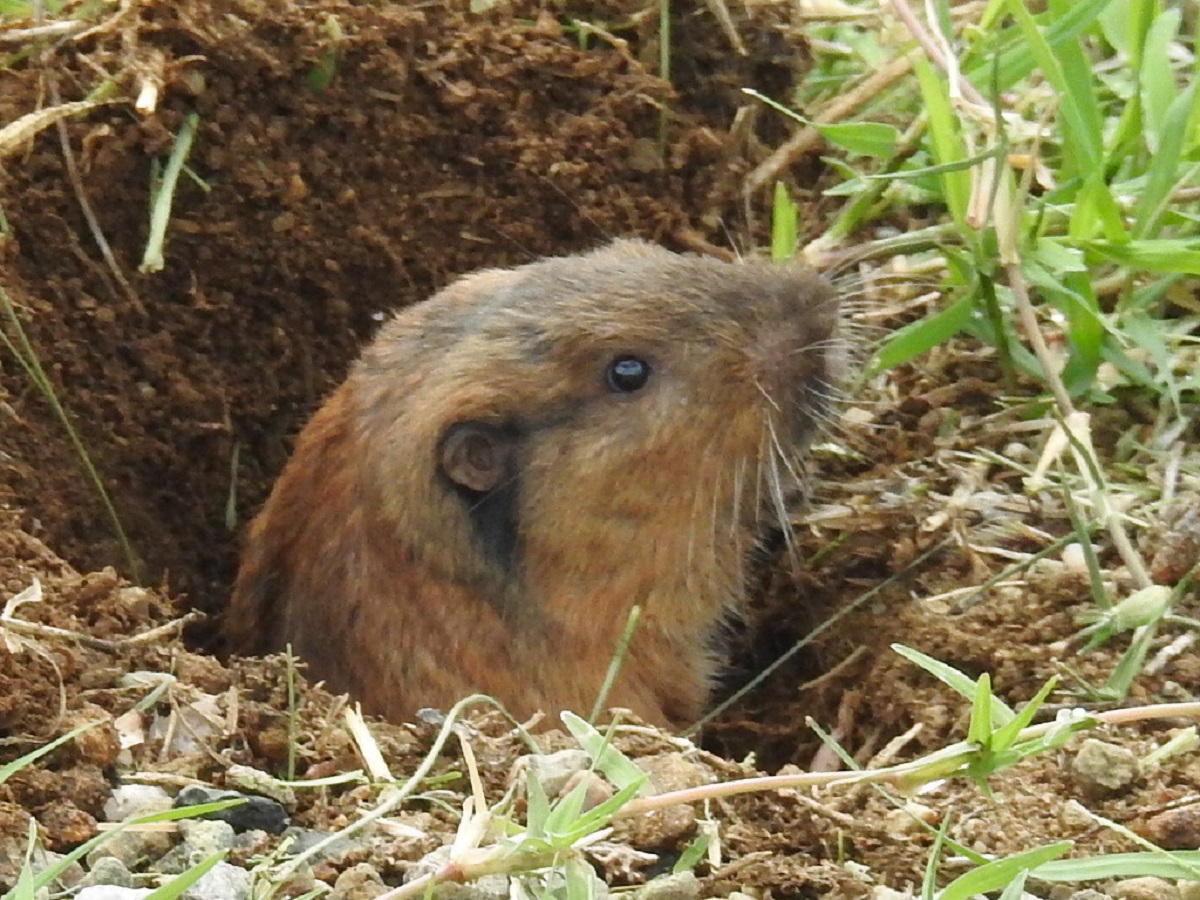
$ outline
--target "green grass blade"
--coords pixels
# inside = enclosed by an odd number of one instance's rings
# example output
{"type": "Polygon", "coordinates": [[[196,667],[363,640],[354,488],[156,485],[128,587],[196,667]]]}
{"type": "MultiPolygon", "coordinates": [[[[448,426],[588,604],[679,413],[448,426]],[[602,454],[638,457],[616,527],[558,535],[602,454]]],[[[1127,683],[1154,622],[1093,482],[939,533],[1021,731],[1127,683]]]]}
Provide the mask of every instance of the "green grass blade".
{"type": "Polygon", "coordinates": [[[994,716],[991,709],[992,695],[990,677],[986,672],[980,675],[975,684],[973,693],[967,737],[967,741],[985,748],[991,745],[992,724],[994,716]]]}
{"type": "Polygon", "coordinates": [[[893,155],[901,138],[900,133],[894,126],[873,122],[850,122],[830,124],[818,123],[806,118],[783,104],[751,88],[743,88],[742,92],[801,124],[813,128],[829,142],[841,147],[852,154],[881,158],[887,158],[893,155]]]}
{"type": "Polygon", "coordinates": [[[550,803],[541,782],[531,774],[526,783],[526,794],[527,804],[526,827],[527,832],[532,838],[542,839],[546,837],[546,825],[550,812],[550,803]]]}
{"type": "Polygon", "coordinates": [[[1032,873],[1035,878],[1054,882],[1070,882],[1116,878],[1152,877],[1195,880],[1196,867],[1200,867],[1200,850],[1172,851],[1110,854],[1091,858],[1049,861],[1037,866],[1032,873]]]}
{"type": "MultiPolygon", "coordinates": [[[[615,814],[633,799],[641,785],[631,785],[619,791],[607,800],[596,806],[580,813],[576,819],[565,826],[565,830],[559,833],[556,842],[565,845],[569,845],[606,826],[615,814]]],[[[548,833],[554,833],[553,829],[548,827],[548,833]]]]}
{"type": "Polygon", "coordinates": [[[672,874],[677,874],[684,871],[690,871],[697,865],[707,852],[711,839],[709,835],[702,833],[695,838],[682,852],[672,868],[672,874]]]}
{"type": "Polygon", "coordinates": [[[992,736],[993,746],[1005,750],[1015,744],[1020,732],[1031,725],[1035,716],[1057,685],[1057,677],[1051,676],[1033,698],[1025,704],[1012,720],[996,729],[992,736]]]}
{"type": "Polygon", "coordinates": [[[1200,239],[1180,239],[1133,240],[1119,243],[1098,240],[1081,242],[1083,249],[1103,259],[1107,259],[1130,267],[1165,274],[1200,275],[1200,239]]]}
{"type": "Polygon", "coordinates": [[[206,873],[225,857],[227,851],[220,851],[210,856],[145,896],[144,900],[175,900],[194,884],[206,873]]]}
{"type": "Polygon", "coordinates": [[[1134,71],[1140,69],[1142,62],[1142,52],[1148,28],[1157,11],[1157,0],[1114,0],[1099,17],[1099,24],[1104,37],[1112,47],[1128,58],[1134,71]]]}
{"type": "Polygon", "coordinates": [[[1068,236],[1074,241],[1089,240],[1101,235],[1108,241],[1124,241],[1128,239],[1123,215],[1102,170],[1098,168],[1087,176],[1077,193],[1068,228],[1068,236]]]}
{"type": "Polygon", "coordinates": [[[575,825],[580,819],[590,786],[588,777],[580,779],[568,794],[555,802],[551,807],[544,821],[544,832],[547,839],[553,841],[571,833],[575,825]]]}
{"type": "Polygon", "coordinates": [[[1004,888],[1023,873],[1058,859],[1073,847],[1073,841],[1064,841],[1036,848],[985,864],[953,880],[938,896],[938,900],[965,900],[975,895],[1004,888]]]}
{"type": "MultiPolygon", "coordinates": [[[[1039,63],[1032,48],[1026,44],[1023,34],[1017,29],[1009,28],[1003,34],[995,63],[990,59],[979,62],[965,70],[966,77],[981,91],[989,91],[994,77],[996,85],[1002,91],[1010,89],[1029,74],[1039,63]]],[[[1064,42],[1073,41],[1089,29],[1099,16],[1113,0],[1080,0],[1071,4],[1069,9],[1054,19],[1044,32],[1044,43],[1053,48],[1064,42]]],[[[1005,0],[1010,7],[1013,0],[1005,0]]]]}
{"type": "MultiPolygon", "coordinates": [[[[1186,131],[1192,109],[1195,92],[1195,83],[1182,93],[1175,97],[1164,114],[1161,137],[1157,142],[1157,149],[1151,154],[1146,184],[1138,203],[1137,213],[1132,231],[1134,238],[1145,238],[1153,235],[1179,179],[1179,169],[1189,137],[1186,131]]],[[[1194,167],[1189,167],[1189,175],[1194,173],[1194,167]]]]}
{"type": "MultiPolygon", "coordinates": [[[[906,659],[932,675],[968,700],[974,700],[976,696],[977,683],[958,670],[917,650],[898,644],[892,644],[891,649],[906,659]]],[[[1016,715],[1013,710],[998,698],[992,697],[990,703],[990,719],[993,726],[1002,726],[1013,720],[1016,715]]]]}
{"type": "Polygon", "coordinates": [[[826,140],[843,148],[851,154],[885,159],[892,157],[901,138],[900,132],[889,124],[870,122],[852,122],[833,124],[812,124],[826,140]]]}
{"type": "Polygon", "coordinates": [[[161,271],[165,265],[163,253],[178,177],[190,152],[199,121],[199,115],[193,112],[188,114],[178,132],[166,165],[163,170],[160,183],[151,208],[150,230],[139,271],[143,273],[155,273],[161,271]]]}
{"type": "Polygon", "coordinates": [[[571,734],[592,759],[596,768],[618,787],[623,789],[636,784],[640,795],[648,795],[652,792],[646,784],[646,775],[635,763],[610,744],[607,738],[580,716],[565,710],[561,715],[562,720],[571,734]]]}
{"type": "Polygon", "coordinates": [[[82,725],[44,745],[0,767],[0,785],[4,784],[8,779],[25,767],[86,731],[100,724],[100,722],[93,722],[82,725]]]}
{"type": "MultiPolygon", "coordinates": [[[[959,124],[951,103],[946,83],[934,70],[930,63],[922,57],[914,60],[914,71],[917,76],[924,107],[929,120],[928,133],[932,155],[938,165],[949,166],[963,162],[967,156],[961,135],[959,124]]],[[[965,217],[971,189],[969,173],[964,170],[944,171],[939,177],[943,188],[943,195],[955,224],[965,228],[965,217]]]]}
{"type": "Polygon", "coordinates": [[[598,900],[596,879],[595,872],[587,861],[581,858],[574,857],[566,861],[564,874],[566,895],[566,900],[598,900]]]}
{"type": "Polygon", "coordinates": [[[1009,0],[1009,10],[1016,22],[1043,75],[1062,96],[1059,114],[1063,120],[1062,133],[1065,152],[1076,170],[1084,173],[1093,172],[1102,160],[1100,117],[1096,99],[1091,87],[1090,70],[1077,43],[1065,40],[1052,47],[1023,0],[1009,0]]]}
{"type": "Polygon", "coordinates": [[[942,343],[965,328],[971,320],[974,308],[970,298],[964,296],[939,313],[904,326],[892,334],[877,352],[870,367],[871,372],[876,373],[886,370],[915,358],[933,347],[942,343]]]}
{"type": "Polygon", "coordinates": [[[791,200],[786,186],[781,182],[775,182],[772,211],[772,228],[771,232],[772,246],[771,255],[773,260],[777,262],[787,261],[794,258],[798,247],[798,206],[791,200]]]}
{"type": "Polygon", "coordinates": [[[1169,46],[1177,37],[1181,21],[1181,15],[1178,9],[1168,9],[1154,19],[1145,37],[1145,52],[1140,67],[1140,98],[1143,111],[1144,132],[1148,148],[1153,152],[1166,132],[1166,118],[1168,109],[1177,96],[1175,76],[1169,46]]]}
{"type": "Polygon", "coordinates": [[[16,883],[6,897],[11,897],[15,900],[36,900],[38,888],[38,879],[33,867],[32,861],[34,852],[38,844],[38,825],[37,820],[31,817],[27,829],[25,856],[16,883]]]}
{"type": "Polygon", "coordinates": [[[1026,896],[1024,889],[1028,876],[1028,870],[1022,870],[1005,888],[998,900],[1021,900],[1026,896]]]}

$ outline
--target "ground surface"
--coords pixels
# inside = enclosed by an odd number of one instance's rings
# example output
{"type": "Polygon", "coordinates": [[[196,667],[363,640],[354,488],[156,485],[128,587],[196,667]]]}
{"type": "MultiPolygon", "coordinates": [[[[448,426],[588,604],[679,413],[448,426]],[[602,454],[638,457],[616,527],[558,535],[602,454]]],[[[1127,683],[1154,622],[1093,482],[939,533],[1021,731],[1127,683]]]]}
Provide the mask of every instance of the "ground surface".
{"type": "MultiPolygon", "coordinates": [[[[38,55],[17,52],[0,71],[0,127],[52,101],[81,99],[107,76],[125,100],[149,80],[163,86],[155,112],[139,116],[127,101],[95,109],[65,125],[76,169],[127,284],[102,261],[52,126],[0,158],[0,280],[110,492],[136,551],[142,590],[116,576],[133,577],[63,430],[10,354],[0,354],[0,581],[5,600],[40,580],[46,600],[21,607],[19,616],[112,642],[93,646],[32,633],[0,645],[0,764],[84,721],[128,711],[147,691],[120,681],[128,671],[174,672],[170,711],[212,694],[224,718],[201,750],[169,753],[153,738],[119,756],[114,737],[73,743],[0,786],[0,832],[20,833],[32,812],[49,847],[63,850],[90,836],[119,773],[156,771],[222,784],[230,760],[277,770],[283,763],[284,669],[278,661],[225,664],[202,653],[218,649],[212,623],[135,644],[121,643],[195,607],[219,617],[233,573],[237,532],[264,497],[301,422],[337,380],[384,312],[422,299],[457,273],[590,247],[614,235],[640,235],[674,248],[728,253],[765,242],[767,197],[741,197],[741,177],[788,133],[773,116],[734,127],[744,86],[780,96],[803,69],[805,52],[784,5],[735,10],[749,58],[729,52],[705,5],[673,4],[677,61],[671,87],[655,77],[655,11],[592,5],[574,12],[612,32],[585,40],[536,3],[472,14],[434,4],[181,2],[124,6],[96,32],[38,55]],[[164,162],[186,113],[201,116],[189,169],[177,190],[164,271],[140,275],[152,166],[164,162]]],[[[799,569],[773,562],[729,683],[743,681],[812,628],[872,588],[883,588],[824,632],[753,695],[705,729],[708,749],[769,768],[811,762],[818,747],[804,716],[825,725],[864,765],[913,724],[922,727],[893,753],[902,759],[963,737],[967,704],[887,649],[899,640],[974,675],[987,671],[1006,700],[1027,700],[1049,675],[1070,673],[1054,703],[1078,703],[1115,663],[1110,650],[1078,656],[1076,614],[1090,606],[1087,577],[1054,555],[986,592],[968,591],[1071,529],[1056,497],[1024,495],[1019,473],[987,454],[1033,463],[1043,413],[1031,386],[1005,385],[986,351],[955,344],[863,386],[847,425],[816,453],[813,503],[797,521],[799,569]]],[[[701,869],[709,895],[750,888],[781,896],[864,897],[873,882],[898,888],[919,883],[931,837],[896,822],[888,798],[862,789],[740,799],[718,805],[724,861],[701,869]]],[[[1007,853],[1066,836],[1081,855],[1126,845],[1064,809],[1081,792],[1065,753],[1032,760],[994,780],[992,799],[967,782],[940,785],[920,802],[955,814],[954,836],[980,852],[1007,853]]],[[[1100,814],[1137,826],[1194,789],[1199,765],[1183,757],[1089,803],[1100,814]]],[[[327,696],[315,690],[301,699],[301,772],[359,766],[327,696]]],[[[1195,524],[1178,517],[1138,533],[1160,581],[1173,584],[1195,562],[1195,524]]],[[[1186,652],[1168,656],[1132,689],[1137,702],[1193,696],[1200,687],[1200,662],[1186,652]]],[[[365,800],[348,789],[303,795],[293,817],[309,827],[337,826],[365,800]]],[[[490,718],[480,724],[481,765],[497,793],[520,744],[490,718]]],[[[390,880],[449,833],[450,816],[423,814],[427,836],[371,858],[390,880]]],[[[393,771],[409,770],[431,737],[427,728],[378,726],[393,771]]],[[[822,218],[819,163],[799,159],[789,173],[814,235],[822,218]]],[[[909,292],[868,288],[862,297],[867,325],[888,328],[909,292]]],[[[1172,734],[1171,722],[1111,736],[1142,754],[1172,734]]],[[[1118,404],[1105,414],[1112,445],[1147,424],[1118,404]]],[[[1170,520],[1149,486],[1127,498],[1147,522],[1170,520]]],[[[1144,450],[1136,460],[1151,486],[1167,462],[1144,450]]],[[[1099,552],[1118,589],[1129,581],[1102,539],[1099,552]]],[[[1198,488],[1183,479],[1181,509],[1198,488]]],[[[741,768],[711,760],[725,779],[741,768]]]]}

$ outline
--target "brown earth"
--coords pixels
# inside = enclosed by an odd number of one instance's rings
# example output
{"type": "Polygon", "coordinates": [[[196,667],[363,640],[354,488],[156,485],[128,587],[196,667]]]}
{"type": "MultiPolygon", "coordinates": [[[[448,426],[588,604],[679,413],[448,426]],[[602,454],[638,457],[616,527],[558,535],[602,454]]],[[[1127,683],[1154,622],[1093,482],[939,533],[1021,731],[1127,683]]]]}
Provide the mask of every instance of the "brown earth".
{"type": "MultiPolygon", "coordinates": [[[[219,617],[233,573],[238,530],[258,506],[287,455],[289,441],[387,311],[421,300],[460,272],[589,247],[616,235],[639,235],[675,248],[727,253],[765,244],[768,196],[741,197],[741,178],[789,133],[780,118],[744,107],[743,86],[784,97],[805,66],[804,40],[783,3],[732,8],[749,55],[731,53],[706,4],[672,4],[675,59],[670,86],[655,76],[657,6],[509,3],[475,14],[462,5],[183,0],[124,5],[93,32],[54,45],[0,43],[0,127],[55,101],[81,100],[108,78],[119,101],[68,120],[64,130],[77,173],[71,177],[55,126],[0,152],[0,283],[112,496],[137,557],[135,574],[49,405],[10,353],[0,353],[0,580],[7,600],[40,579],[46,600],[20,607],[17,616],[102,640],[98,643],[10,629],[0,650],[0,765],[80,722],[123,714],[147,692],[120,679],[128,671],[172,672],[178,680],[159,712],[214,695],[229,718],[203,751],[171,757],[155,739],[122,755],[110,724],[0,784],[0,832],[23,834],[25,814],[36,816],[47,845],[60,850],[89,837],[118,773],[159,771],[221,784],[230,760],[279,771],[286,753],[284,670],[280,661],[223,663],[212,657],[215,619],[178,637],[127,641],[194,607],[219,617]],[[139,274],[153,176],[189,112],[200,115],[194,147],[176,193],[163,272],[139,274]],[[106,264],[81,210],[80,189],[91,203],[121,275],[106,264]],[[146,82],[162,85],[155,111],[139,115],[128,102],[146,82]]],[[[864,765],[913,724],[921,728],[886,754],[905,759],[963,737],[968,704],[887,649],[898,640],[992,683],[1010,703],[1028,699],[1052,673],[1067,676],[1053,703],[1083,703],[1126,646],[1079,656],[1076,616],[1091,606],[1088,579],[1054,555],[988,591],[968,591],[1071,529],[1057,494],[1024,494],[1019,473],[992,453],[1032,465],[1042,410],[1030,386],[1004,385],[990,353],[958,342],[863,385],[846,426],[815,452],[813,502],[797,523],[797,547],[763,565],[761,601],[741,635],[727,690],[750,677],[832,613],[881,585],[738,705],[705,728],[708,749],[769,768],[813,761],[819,746],[804,717],[825,726],[864,765]]],[[[870,884],[841,862],[862,864],[879,885],[919,885],[932,838],[897,821],[883,794],[860,789],[749,797],[717,804],[726,865],[701,870],[709,896],[746,888],[781,896],[865,897],[870,884]]],[[[954,836],[979,852],[1008,853],[1067,836],[1080,855],[1129,846],[1069,812],[1067,800],[1083,797],[1064,755],[1046,754],[993,778],[991,799],[969,782],[947,782],[920,796],[921,805],[955,814],[954,836]]],[[[1198,764],[1185,755],[1088,804],[1102,815],[1135,825],[1194,790],[1198,764]]],[[[337,702],[315,689],[301,697],[301,772],[359,766],[344,730],[329,718],[337,702]]],[[[1196,528],[1185,513],[1145,537],[1161,581],[1172,584],[1196,562],[1196,528]]],[[[1200,665],[1184,651],[1134,682],[1132,702],[1195,696],[1200,665]]],[[[488,783],[498,797],[520,743],[498,719],[477,720],[488,783]]],[[[309,793],[294,816],[314,828],[343,824],[366,799],[360,790],[309,793]]],[[[821,167],[801,159],[788,172],[810,237],[822,230],[821,167]]],[[[410,770],[431,738],[425,726],[377,726],[394,772],[410,770]]],[[[1149,473],[1129,502],[1152,520],[1164,455],[1140,449],[1132,461],[1149,473]]],[[[1145,435],[1153,421],[1131,406],[1106,412],[1111,435],[1145,435]]],[[[867,285],[862,299],[869,325],[889,327],[896,296],[867,285]]],[[[1174,722],[1108,736],[1144,753],[1173,733],[1174,722]]],[[[390,851],[379,871],[392,878],[440,839],[390,851]]],[[[1103,563],[1118,589],[1130,585],[1115,553],[1099,540],[1103,563]]],[[[424,823],[435,838],[454,829],[448,815],[424,823]]],[[[743,769],[712,759],[724,778],[743,769]]],[[[1153,654],[1185,632],[1160,636],[1153,654]]]]}

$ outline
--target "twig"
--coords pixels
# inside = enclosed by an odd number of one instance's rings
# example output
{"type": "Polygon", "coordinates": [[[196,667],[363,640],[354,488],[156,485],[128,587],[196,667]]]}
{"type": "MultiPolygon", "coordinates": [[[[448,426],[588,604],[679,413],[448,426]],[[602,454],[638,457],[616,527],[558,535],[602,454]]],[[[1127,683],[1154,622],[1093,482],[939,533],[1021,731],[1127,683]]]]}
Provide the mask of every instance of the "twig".
{"type": "MultiPolygon", "coordinates": [[[[956,766],[970,762],[979,753],[979,747],[971,742],[960,742],[918,759],[881,769],[762,776],[685,789],[632,800],[615,814],[616,820],[678,805],[771,790],[804,789],[818,786],[849,785],[874,782],[893,783],[906,781],[907,777],[936,769],[942,778],[961,773],[956,766]]],[[[1098,725],[1123,725],[1141,721],[1174,718],[1200,719],[1200,701],[1112,710],[1087,716],[1098,725]]],[[[1023,742],[1035,739],[1064,726],[1056,721],[1031,726],[1021,731],[1017,739],[1023,742]]]]}
{"type": "MultiPolygon", "coordinates": [[[[138,314],[144,316],[146,312],[143,304],[122,270],[105,236],[82,182],[65,123],[59,119],[56,124],[65,165],[70,183],[90,231],[108,267],[125,294],[128,301],[138,314]]],[[[53,73],[47,72],[47,80],[51,102],[56,106],[61,106],[61,97],[56,78],[53,73]]]]}
{"type": "Polygon", "coordinates": [[[88,28],[88,23],[78,20],[67,20],[29,28],[0,31],[0,44],[19,44],[44,39],[49,39],[67,37],[74,35],[88,28]]]}
{"type": "Polygon", "coordinates": [[[954,87],[968,101],[981,107],[990,106],[969,81],[961,77],[956,62],[939,44],[924,26],[910,8],[905,0],[889,0],[894,10],[929,59],[949,76],[954,87]]]}
{"type": "Polygon", "coordinates": [[[89,648],[111,653],[130,647],[154,642],[205,618],[204,613],[193,611],[183,616],[144,632],[115,640],[107,640],[83,633],[24,620],[9,616],[0,616],[0,631],[7,630],[20,635],[44,639],[73,641],[89,648]]]}
{"type": "MultiPolygon", "coordinates": [[[[906,55],[892,60],[847,93],[840,95],[810,118],[817,124],[833,124],[843,119],[911,71],[912,63],[910,56],[906,55]]],[[[797,158],[817,146],[823,139],[814,126],[805,126],[778,148],[746,177],[742,193],[748,195],[775,181],[779,174],[797,158]]]]}

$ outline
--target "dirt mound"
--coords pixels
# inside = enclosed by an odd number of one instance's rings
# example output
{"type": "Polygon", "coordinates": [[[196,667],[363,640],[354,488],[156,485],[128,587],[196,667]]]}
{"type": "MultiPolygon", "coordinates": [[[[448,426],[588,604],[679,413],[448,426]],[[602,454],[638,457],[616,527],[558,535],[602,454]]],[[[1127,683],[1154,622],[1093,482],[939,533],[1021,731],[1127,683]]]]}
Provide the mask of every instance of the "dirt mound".
{"type": "MultiPolygon", "coordinates": [[[[119,578],[134,575],[55,412],[10,352],[0,353],[0,577],[6,597],[45,595],[15,612],[34,626],[4,630],[0,651],[0,763],[21,755],[75,724],[137,712],[144,739],[132,745],[111,721],[0,785],[0,834],[23,834],[31,813],[50,848],[72,847],[93,834],[112,783],[136,776],[224,783],[230,761],[281,770],[292,742],[307,774],[358,766],[334,697],[302,689],[296,741],[286,725],[288,670],[279,659],[227,665],[198,651],[213,644],[213,618],[178,638],[188,608],[220,612],[232,578],[238,531],[264,498],[296,432],[388,311],[421,300],[461,272],[582,249],[625,234],[721,255],[767,242],[767,198],[741,196],[742,176],[786,137],[787,121],[746,107],[742,87],[784,97],[806,63],[789,4],[730,5],[744,54],[738,54],[706,4],[670,3],[675,62],[670,83],[658,78],[657,8],[613,2],[574,11],[550,4],[441,4],[185,0],[124,5],[57,42],[21,44],[0,66],[0,127],[58,102],[119,99],[39,130],[0,153],[0,284],[100,474],[130,538],[141,588],[119,578]],[[180,130],[194,113],[197,133],[174,199],[162,272],[140,273],[155,185],[180,130]],[[169,739],[188,709],[212,718],[205,739],[181,751],[169,739]],[[134,112],[131,99],[155,95],[153,111],[134,112]]],[[[1000,398],[994,359],[956,344],[871,386],[854,419],[861,432],[836,433],[815,455],[812,506],[797,524],[796,545],[763,563],[762,603],[749,624],[729,689],[855,596],[868,599],[779,672],[753,700],[707,727],[706,746],[770,767],[822,758],[803,717],[829,725],[860,763],[914,754],[962,735],[967,704],[887,649],[894,640],[913,644],[972,675],[989,671],[1004,698],[1025,701],[1060,665],[1090,597],[1085,576],[1051,557],[983,597],[962,588],[997,576],[1072,529],[1064,512],[1025,498],[1013,470],[986,462],[1027,434],[1022,403],[1000,398]]],[[[773,896],[865,897],[874,884],[919,884],[930,839],[879,793],[776,794],[717,803],[725,862],[708,867],[704,891],[762,888],[773,896]]],[[[1116,838],[1070,816],[1078,786],[1061,760],[1046,756],[993,780],[994,804],[969,783],[937,784],[921,802],[962,812],[960,837],[981,853],[1008,853],[1068,835],[1080,854],[1117,845],[1116,838]]],[[[1136,824],[1194,789],[1194,765],[1183,760],[1141,774],[1131,787],[1093,802],[1103,815],[1136,824]]],[[[300,825],[333,828],[354,815],[371,793],[359,785],[308,796],[291,810],[300,825]]],[[[1177,654],[1136,684],[1134,697],[1195,695],[1200,685],[1194,654],[1177,654]]],[[[501,794],[519,743],[507,726],[486,718],[475,724],[486,745],[489,797],[501,794]]],[[[422,825],[430,840],[374,857],[389,882],[453,831],[453,816],[434,811],[422,825]]],[[[378,726],[395,769],[411,767],[431,740],[427,727],[378,726]]],[[[1115,664],[1110,651],[1071,659],[1071,689],[1084,698],[1115,664]]],[[[820,169],[791,168],[792,190],[816,231],[820,169]]],[[[1170,735],[1149,730],[1125,741],[1141,754],[1170,735]]],[[[1186,571],[1196,555],[1184,532],[1177,537],[1186,571]]],[[[722,778],[744,768],[704,756],[722,778]]]]}

